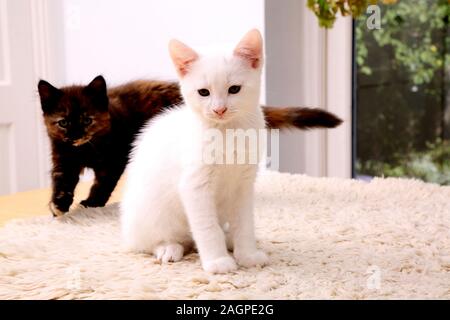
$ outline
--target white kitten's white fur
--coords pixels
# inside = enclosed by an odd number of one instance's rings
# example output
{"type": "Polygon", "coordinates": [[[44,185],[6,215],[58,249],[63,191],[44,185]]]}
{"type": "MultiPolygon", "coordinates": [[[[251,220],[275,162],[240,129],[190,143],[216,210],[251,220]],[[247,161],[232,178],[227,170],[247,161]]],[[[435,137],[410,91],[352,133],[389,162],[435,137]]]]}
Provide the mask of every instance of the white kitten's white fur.
{"type": "Polygon", "coordinates": [[[193,245],[197,247],[204,270],[214,273],[223,273],[235,270],[238,264],[247,267],[266,264],[269,258],[261,251],[257,250],[254,233],[253,210],[254,183],[257,171],[257,164],[206,164],[199,158],[205,145],[205,133],[212,128],[220,130],[225,136],[225,129],[263,129],[265,125],[263,114],[259,105],[260,85],[262,62],[262,40],[258,30],[252,30],[245,36],[234,50],[228,53],[201,55],[180,42],[174,40],[170,45],[171,55],[180,77],[181,90],[186,104],[167,112],[148,123],[136,141],[128,169],[128,176],[121,205],[121,216],[123,239],[128,248],[135,251],[153,253],[161,262],[180,261],[185,251],[193,245]],[[230,94],[227,89],[234,85],[242,86],[238,94],[230,94]],[[220,117],[213,111],[219,107],[227,107],[227,111],[220,117]],[[198,89],[207,88],[211,94],[206,97],[200,96],[198,89]],[[229,229],[226,235],[222,228],[228,222],[229,229]],[[234,258],[228,254],[227,246],[233,250],[234,258]]]}

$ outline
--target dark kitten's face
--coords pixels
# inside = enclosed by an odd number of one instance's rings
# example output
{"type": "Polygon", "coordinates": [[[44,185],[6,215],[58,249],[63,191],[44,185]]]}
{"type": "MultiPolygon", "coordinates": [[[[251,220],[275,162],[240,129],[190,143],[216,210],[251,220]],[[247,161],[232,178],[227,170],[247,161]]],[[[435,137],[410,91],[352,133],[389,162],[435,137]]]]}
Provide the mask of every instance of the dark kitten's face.
{"type": "Polygon", "coordinates": [[[47,82],[43,80],[39,82],[38,86],[44,118],[48,133],[51,139],[69,144],[77,147],[89,142],[94,137],[103,134],[109,131],[110,127],[110,120],[108,110],[108,100],[105,80],[102,76],[98,76],[87,86],[74,86],[57,89],[47,82]]]}

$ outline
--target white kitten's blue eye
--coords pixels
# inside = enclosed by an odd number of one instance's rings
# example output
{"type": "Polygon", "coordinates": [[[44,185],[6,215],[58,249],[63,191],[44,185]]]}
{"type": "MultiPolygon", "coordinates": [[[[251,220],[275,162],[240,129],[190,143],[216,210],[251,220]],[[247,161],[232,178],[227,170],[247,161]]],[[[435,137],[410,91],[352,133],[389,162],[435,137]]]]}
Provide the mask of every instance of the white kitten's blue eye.
{"type": "Polygon", "coordinates": [[[207,89],[199,89],[198,91],[199,95],[205,97],[210,95],[210,91],[207,89]]]}
{"type": "Polygon", "coordinates": [[[228,93],[231,94],[236,94],[240,91],[241,87],[242,86],[234,85],[230,87],[229,86],[228,93]]]}

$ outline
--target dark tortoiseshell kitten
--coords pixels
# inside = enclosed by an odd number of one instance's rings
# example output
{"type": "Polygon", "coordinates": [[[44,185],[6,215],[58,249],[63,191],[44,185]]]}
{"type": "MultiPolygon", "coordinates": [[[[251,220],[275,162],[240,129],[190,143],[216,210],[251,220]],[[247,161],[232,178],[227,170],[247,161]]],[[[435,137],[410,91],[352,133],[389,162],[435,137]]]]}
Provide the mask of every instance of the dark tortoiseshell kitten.
{"type": "Polygon", "coordinates": [[[178,87],[174,84],[170,84],[157,82],[145,83],[136,82],[113,89],[108,93],[104,77],[98,76],[87,86],[71,86],[58,89],[42,79],[38,86],[45,123],[51,143],[53,167],[52,172],[52,196],[50,208],[54,216],[58,216],[68,211],[73,201],[74,190],[79,180],[79,176],[83,168],[92,168],[95,173],[95,181],[86,200],[81,201],[81,205],[88,207],[104,206],[110,196],[125,168],[134,137],[146,120],[162,110],[164,106],[179,103],[182,99],[176,94],[178,87]]]}
{"type": "MultiPolygon", "coordinates": [[[[44,80],[39,81],[38,87],[45,123],[51,143],[53,167],[52,172],[52,198],[49,206],[54,216],[62,215],[68,211],[73,201],[74,193],[81,171],[85,168],[93,168],[95,175],[95,181],[87,198],[80,203],[86,207],[95,207],[104,206],[108,200],[126,166],[135,136],[139,131],[145,122],[161,112],[182,102],[180,91],[177,83],[158,81],[134,81],[108,90],[103,76],[99,76],[86,86],[72,86],[56,88],[44,80]]],[[[296,128],[300,129],[319,128],[331,128],[339,125],[342,121],[334,115],[323,110],[297,107],[287,108],[263,107],[267,128],[296,128]]]]}

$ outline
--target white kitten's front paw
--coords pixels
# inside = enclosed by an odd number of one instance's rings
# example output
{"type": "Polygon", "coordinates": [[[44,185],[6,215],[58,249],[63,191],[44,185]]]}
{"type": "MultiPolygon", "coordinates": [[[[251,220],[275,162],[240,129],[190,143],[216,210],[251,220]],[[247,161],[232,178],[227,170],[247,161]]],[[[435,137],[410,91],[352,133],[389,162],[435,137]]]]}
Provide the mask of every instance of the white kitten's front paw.
{"type": "Polygon", "coordinates": [[[213,273],[227,273],[233,271],[237,269],[237,265],[235,261],[232,257],[228,256],[224,256],[213,260],[204,262],[203,265],[203,269],[208,272],[213,273]]]}
{"type": "Polygon", "coordinates": [[[235,257],[238,264],[245,267],[262,266],[267,265],[269,261],[269,259],[267,255],[262,251],[258,250],[250,253],[243,253],[235,254],[235,257]]]}
{"type": "Polygon", "coordinates": [[[179,244],[170,244],[166,245],[163,245],[159,246],[155,249],[155,253],[157,260],[163,263],[174,262],[180,261],[181,260],[183,256],[184,250],[183,246],[179,244]]]}

